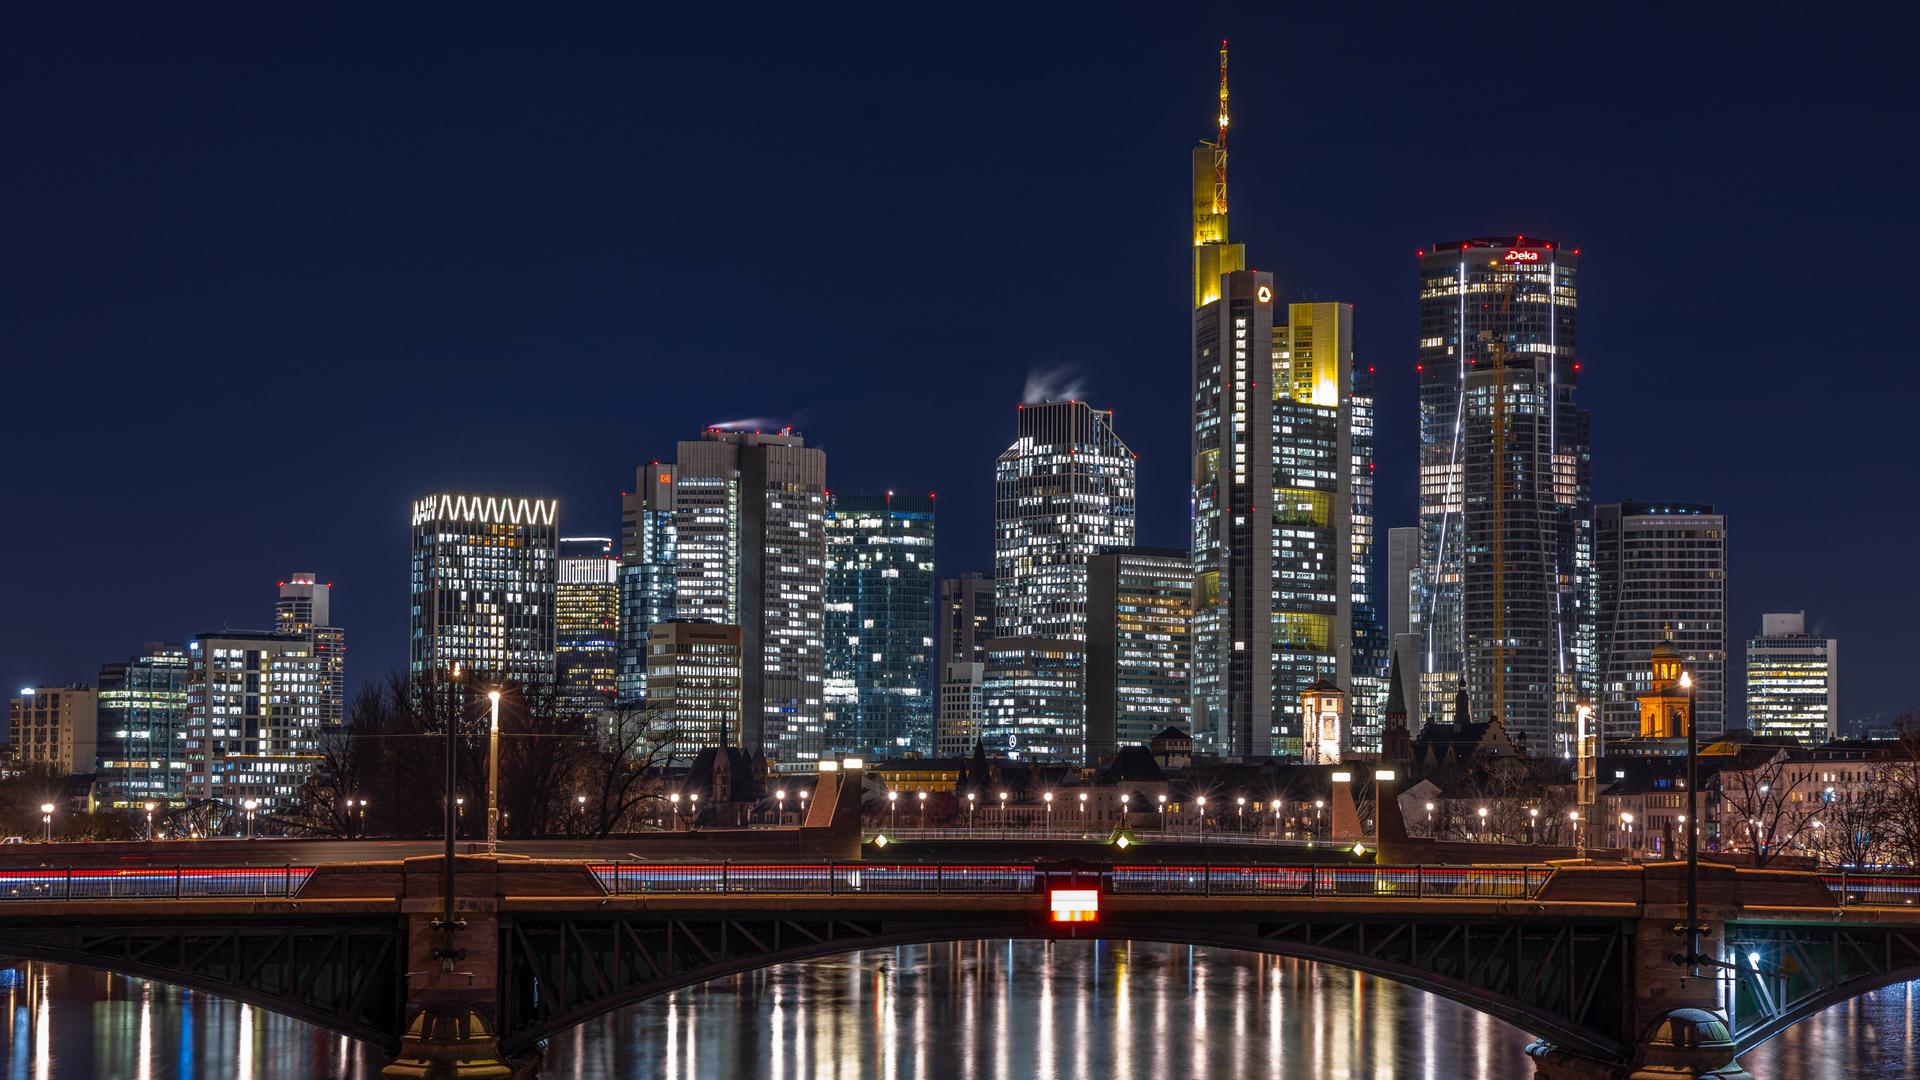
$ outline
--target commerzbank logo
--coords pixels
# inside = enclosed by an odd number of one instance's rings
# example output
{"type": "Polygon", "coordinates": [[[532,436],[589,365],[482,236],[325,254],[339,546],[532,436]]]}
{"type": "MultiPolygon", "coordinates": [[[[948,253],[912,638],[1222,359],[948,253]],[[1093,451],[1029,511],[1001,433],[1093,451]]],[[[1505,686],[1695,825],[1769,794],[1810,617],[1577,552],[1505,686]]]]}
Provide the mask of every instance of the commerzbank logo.
{"type": "Polygon", "coordinates": [[[413,525],[436,521],[446,521],[513,524],[518,525],[553,525],[557,515],[557,500],[521,499],[499,497],[440,494],[418,499],[413,505],[413,525]]]}

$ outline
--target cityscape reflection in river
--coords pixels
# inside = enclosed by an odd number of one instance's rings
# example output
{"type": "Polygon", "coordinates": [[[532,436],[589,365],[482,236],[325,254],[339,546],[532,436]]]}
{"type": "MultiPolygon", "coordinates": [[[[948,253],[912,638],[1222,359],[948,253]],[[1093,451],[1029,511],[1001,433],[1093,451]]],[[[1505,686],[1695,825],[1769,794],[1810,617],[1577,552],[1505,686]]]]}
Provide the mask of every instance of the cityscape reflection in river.
{"type": "MultiPolygon", "coordinates": [[[[1340,968],[1224,950],[1142,943],[998,940],[867,951],[738,974],[618,1011],[561,1034],[549,1046],[541,1075],[548,1080],[637,1080],[656,1077],[1024,1080],[1054,1078],[1268,1077],[1531,1080],[1526,1035],[1509,1025],[1424,992],[1340,968]]],[[[117,1080],[326,1078],[374,1080],[384,1059],[380,1051],[261,1009],[173,986],[60,965],[18,963],[0,967],[0,993],[8,1012],[0,1027],[0,1080],[112,1077],[117,1080]]],[[[1747,1056],[1745,1063],[1758,1079],[1920,1076],[1920,982],[1860,997],[1790,1029],[1747,1056]]]]}

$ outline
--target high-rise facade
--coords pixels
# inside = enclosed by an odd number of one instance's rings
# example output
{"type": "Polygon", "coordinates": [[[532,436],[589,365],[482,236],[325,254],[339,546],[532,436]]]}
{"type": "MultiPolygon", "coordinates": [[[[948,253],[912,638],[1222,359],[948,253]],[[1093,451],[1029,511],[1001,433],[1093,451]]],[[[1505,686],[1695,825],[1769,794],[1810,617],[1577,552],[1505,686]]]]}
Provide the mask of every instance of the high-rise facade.
{"type": "Polygon", "coordinates": [[[1084,684],[1085,654],[1083,643],[1062,638],[1028,637],[995,638],[988,643],[984,675],[981,741],[988,753],[1013,759],[1066,764],[1080,764],[1086,757],[1084,684]]]}
{"type": "Polygon", "coordinates": [[[139,809],[148,801],[174,807],[184,802],[186,763],[183,745],[190,657],[180,645],[155,642],[125,660],[104,664],[99,677],[97,759],[102,801],[114,809],[139,809]]]}
{"type": "Polygon", "coordinates": [[[939,584],[940,592],[937,611],[936,656],[939,663],[973,662],[984,663],[985,643],[994,636],[995,583],[993,578],[977,573],[968,573],[955,578],[942,578],[939,584]]]}
{"type": "Polygon", "coordinates": [[[275,630],[281,634],[304,635],[312,639],[314,657],[319,662],[321,674],[317,712],[318,722],[324,728],[337,728],[343,723],[345,708],[345,672],[346,650],[344,630],[334,622],[331,611],[332,582],[320,583],[313,572],[296,572],[280,584],[275,610],[275,630]]]}
{"type": "Polygon", "coordinates": [[[1807,634],[1804,612],[1771,613],[1763,615],[1761,634],[1746,641],[1746,709],[1748,730],[1757,735],[1791,738],[1807,744],[1817,744],[1837,737],[1837,640],[1807,634]]]}
{"type": "Polygon", "coordinates": [[[837,755],[889,757],[909,752],[932,754],[935,739],[934,666],[935,638],[934,497],[888,494],[880,495],[828,495],[826,528],[825,701],[828,751],[837,755]]]}
{"type": "Polygon", "coordinates": [[[555,600],[557,565],[557,501],[506,497],[436,494],[414,501],[410,587],[412,592],[411,675],[417,685],[459,679],[515,685],[530,693],[550,694],[555,674],[555,600]]]}
{"type": "Polygon", "coordinates": [[[1420,253],[1420,520],[1423,575],[1423,715],[1439,716],[1463,679],[1475,711],[1496,716],[1534,754],[1571,754],[1577,704],[1591,699],[1595,678],[1592,515],[1588,413],[1573,402],[1581,368],[1576,354],[1578,254],[1548,242],[1512,236],[1443,243],[1420,253]]]}
{"type": "Polygon", "coordinates": [[[1727,644],[1727,526],[1725,516],[1702,504],[1625,502],[1595,507],[1595,555],[1596,631],[1601,737],[1605,743],[1634,738],[1643,731],[1641,697],[1651,692],[1656,668],[1649,660],[1663,644],[1675,652],[1694,682],[1695,720],[1701,738],[1715,738],[1724,730],[1727,644]]]}
{"type": "MultiPolygon", "coordinates": [[[[1388,541],[1386,594],[1388,598],[1388,636],[1392,658],[1397,661],[1401,687],[1401,704],[1411,709],[1420,702],[1419,683],[1422,653],[1421,612],[1420,602],[1423,593],[1420,558],[1420,529],[1413,527],[1388,529],[1388,541]]],[[[1409,730],[1416,730],[1424,717],[1414,716],[1409,730]]]]}
{"type": "Polygon", "coordinates": [[[677,521],[674,504],[676,465],[656,461],[638,468],[634,492],[623,493],[619,581],[619,649],[617,695],[622,702],[638,703],[645,701],[647,681],[648,631],[651,626],[677,619],[676,601],[677,521]]]}
{"type": "Polygon", "coordinates": [[[619,663],[621,562],[609,537],[563,537],[558,540],[555,597],[556,682],[555,704],[558,715],[589,722],[616,701],[619,663]]]}
{"type": "Polygon", "coordinates": [[[303,784],[322,761],[326,743],[340,734],[344,723],[344,631],[332,623],[330,584],[319,583],[311,573],[298,573],[280,584],[273,630],[226,630],[198,635],[187,647],[185,715],[176,745],[182,762],[180,798],[188,802],[211,800],[232,810],[256,799],[265,813],[294,806],[303,784]]]}
{"type": "Polygon", "coordinates": [[[651,716],[650,727],[665,734],[675,755],[689,760],[705,747],[736,744],[741,727],[744,690],[742,634],[738,626],[704,622],[674,621],[649,627],[647,660],[648,688],[645,696],[651,716]]]}
{"type": "Polygon", "coordinates": [[[1092,556],[1088,563],[1089,625],[1087,644],[1087,757],[1090,765],[1110,757],[1123,745],[1143,745],[1167,726],[1187,728],[1190,704],[1192,562],[1184,550],[1132,548],[1107,550],[1092,556]]]}
{"type": "Polygon", "coordinates": [[[1017,440],[997,459],[995,474],[995,632],[997,637],[1028,637],[1084,641],[1086,629],[1086,559],[1102,547],[1132,546],[1135,531],[1136,457],[1115,434],[1112,411],[1096,409],[1083,401],[1057,401],[1019,406],[1017,440]]]}
{"type": "Polygon", "coordinates": [[[92,687],[73,686],[26,687],[10,703],[10,737],[16,760],[27,769],[62,777],[94,773],[98,730],[98,691],[92,687]]]}
{"type": "Polygon", "coordinates": [[[738,745],[751,752],[762,752],[777,771],[811,773],[825,748],[824,697],[826,454],[795,433],[736,432],[713,428],[699,439],[679,442],[673,469],[653,469],[655,482],[667,475],[659,508],[672,515],[673,616],[679,620],[718,622],[741,627],[744,670],[743,713],[738,745]]]}
{"type": "Polygon", "coordinates": [[[985,656],[983,647],[980,660],[948,662],[944,664],[939,697],[935,755],[943,758],[960,757],[970,753],[982,733],[984,716],[985,656]]]}

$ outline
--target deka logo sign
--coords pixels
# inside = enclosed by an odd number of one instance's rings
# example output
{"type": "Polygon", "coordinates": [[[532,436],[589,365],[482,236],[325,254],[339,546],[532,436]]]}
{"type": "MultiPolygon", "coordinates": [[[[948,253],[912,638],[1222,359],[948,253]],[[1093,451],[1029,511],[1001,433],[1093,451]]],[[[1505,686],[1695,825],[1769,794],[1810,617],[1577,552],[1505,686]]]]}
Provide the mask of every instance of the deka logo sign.
{"type": "Polygon", "coordinates": [[[1527,250],[1514,248],[1507,251],[1504,256],[1504,261],[1511,263],[1524,262],[1535,263],[1541,260],[1541,252],[1534,250],[1527,250]]]}

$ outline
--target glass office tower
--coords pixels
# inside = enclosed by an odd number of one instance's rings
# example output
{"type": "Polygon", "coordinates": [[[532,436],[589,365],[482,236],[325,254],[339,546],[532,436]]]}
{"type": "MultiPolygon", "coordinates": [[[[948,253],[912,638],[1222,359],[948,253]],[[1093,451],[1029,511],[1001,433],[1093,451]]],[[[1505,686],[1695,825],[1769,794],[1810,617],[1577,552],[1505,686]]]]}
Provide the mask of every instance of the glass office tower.
{"type": "Polygon", "coordinates": [[[184,647],[166,643],[150,643],[128,660],[104,664],[99,677],[97,758],[99,779],[105,804],[117,810],[139,810],[150,800],[171,808],[184,803],[186,762],[181,741],[184,736],[189,659],[184,647]]]}
{"type": "Polygon", "coordinates": [[[413,504],[411,674],[417,684],[469,678],[541,692],[551,691],[555,674],[555,598],[557,563],[557,501],[506,497],[441,494],[422,497],[413,504]]]}
{"type": "Polygon", "coordinates": [[[827,746],[830,753],[885,758],[912,752],[931,754],[934,748],[934,497],[889,494],[828,496],[826,534],[826,674],[827,746]]]}

